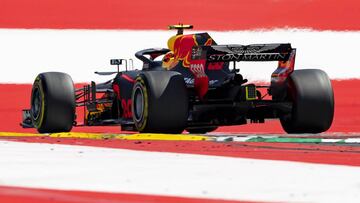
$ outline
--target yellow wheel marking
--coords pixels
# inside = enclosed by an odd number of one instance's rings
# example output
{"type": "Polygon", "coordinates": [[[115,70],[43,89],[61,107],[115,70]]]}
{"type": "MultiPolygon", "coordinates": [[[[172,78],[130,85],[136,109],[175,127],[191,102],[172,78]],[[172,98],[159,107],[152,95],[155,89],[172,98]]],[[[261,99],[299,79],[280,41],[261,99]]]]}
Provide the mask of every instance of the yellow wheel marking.
{"type": "Polygon", "coordinates": [[[34,85],[35,83],[38,86],[40,94],[41,94],[41,111],[39,117],[38,115],[38,119],[34,124],[34,125],[36,128],[40,128],[43,123],[44,116],[45,112],[44,113],[45,109],[45,100],[42,84],[42,82],[39,76],[35,79],[34,85]]]}
{"type": "MultiPolygon", "coordinates": [[[[139,77],[135,80],[141,84],[144,98],[144,104],[143,115],[143,119],[140,124],[142,125],[138,126],[137,125],[138,130],[141,131],[146,127],[148,115],[148,96],[147,89],[145,83],[145,81],[140,77],[139,77]]],[[[138,125],[138,122],[137,124],[134,117],[134,122],[138,125]]],[[[133,109],[136,107],[132,107],[133,109]]]]}
{"type": "Polygon", "coordinates": [[[131,140],[153,140],[176,141],[206,141],[213,140],[213,138],[205,136],[199,135],[177,134],[157,134],[149,133],[127,134],[115,134],[107,133],[109,134],[93,133],[83,133],[73,132],[59,133],[45,134],[27,133],[5,132],[0,132],[0,137],[40,137],[63,138],[70,138],[93,139],[108,139],[131,140]]]}
{"type": "Polygon", "coordinates": [[[45,99],[43,89],[42,82],[40,79],[40,84],[39,86],[41,91],[40,91],[42,99],[41,104],[42,105],[41,110],[41,120],[39,122],[38,127],[39,129],[42,125],[44,120],[45,108],[46,102],[45,104],[45,99]]]}

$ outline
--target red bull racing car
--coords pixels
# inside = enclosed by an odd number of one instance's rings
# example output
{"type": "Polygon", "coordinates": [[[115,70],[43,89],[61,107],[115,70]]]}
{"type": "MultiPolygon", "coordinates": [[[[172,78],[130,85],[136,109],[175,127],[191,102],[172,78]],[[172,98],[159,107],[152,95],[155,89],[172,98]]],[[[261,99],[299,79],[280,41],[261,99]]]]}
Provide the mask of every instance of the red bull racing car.
{"type": "Polygon", "coordinates": [[[192,25],[173,25],[170,29],[177,29],[177,34],[169,39],[168,48],[156,49],[152,48],[139,51],[134,55],[144,63],[141,70],[128,69],[132,60],[116,59],[111,60],[111,65],[118,65],[118,71],[112,72],[95,72],[101,75],[116,75],[113,80],[98,84],[94,82],[76,90],[71,78],[67,73],[53,72],[40,73],[36,78],[32,88],[31,103],[31,108],[23,111],[22,127],[34,127],[41,133],[64,132],[70,131],[73,126],[95,126],[120,125],[122,129],[142,132],[165,133],[180,133],[186,130],[191,133],[205,133],[215,130],[218,126],[241,125],[251,122],[262,123],[267,119],[280,119],[283,129],[288,133],[319,133],[327,130],[331,125],[334,113],[334,98],[331,83],[326,73],[317,69],[310,69],[294,70],[296,50],[289,44],[218,45],[207,33],[183,34],[184,29],[191,29],[192,25]],[[278,61],[278,66],[272,74],[270,85],[258,85],[250,82],[242,76],[235,63],[243,61],[278,61]],[[79,108],[83,108],[83,122],[79,123],[79,108]],[[125,65],[126,71],[119,71],[119,65],[125,65]]]}

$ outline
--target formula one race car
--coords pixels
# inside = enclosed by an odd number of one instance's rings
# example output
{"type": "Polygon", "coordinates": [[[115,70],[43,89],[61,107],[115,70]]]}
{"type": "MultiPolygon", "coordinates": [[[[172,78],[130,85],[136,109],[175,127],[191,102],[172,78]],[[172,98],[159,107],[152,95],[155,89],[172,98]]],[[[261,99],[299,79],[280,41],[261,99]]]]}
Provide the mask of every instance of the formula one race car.
{"type": "Polygon", "coordinates": [[[144,63],[141,70],[130,69],[130,64],[133,60],[117,59],[110,60],[112,65],[117,65],[118,71],[114,72],[94,72],[100,75],[115,75],[113,80],[98,84],[94,82],[76,90],[71,77],[65,73],[53,72],[39,73],[32,87],[31,108],[23,111],[22,127],[34,127],[41,133],[64,132],[70,131],[73,126],[96,126],[119,125],[125,130],[160,133],[180,133],[186,130],[191,133],[205,133],[215,130],[218,126],[241,125],[249,122],[262,123],[267,119],[280,119],[283,129],[288,133],[318,133],[328,130],[332,123],[334,112],[334,98],[331,83],[326,73],[320,70],[312,69],[294,70],[296,49],[292,48],[290,44],[219,45],[206,33],[191,34],[183,35],[184,29],[191,29],[192,25],[173,25],[169,29],[177,29],[177,35],[170,38],[168,42],[168,48],[156,49],[152,48],[139,51],[134,55],[144,63]],[[278,61],[278,66],[271,76],[271,83],[267,86],[250,83],[240,73],[235,63],[242,61],[278,61]],[[76,108],[83,108],[84,117],[82,125],[78,123],[79,114],[76,108]],[[126,71],[119,71],[120,65],[125,65],[126,71]],[[267,92],[259,91],[262,87],[267,92]]]}

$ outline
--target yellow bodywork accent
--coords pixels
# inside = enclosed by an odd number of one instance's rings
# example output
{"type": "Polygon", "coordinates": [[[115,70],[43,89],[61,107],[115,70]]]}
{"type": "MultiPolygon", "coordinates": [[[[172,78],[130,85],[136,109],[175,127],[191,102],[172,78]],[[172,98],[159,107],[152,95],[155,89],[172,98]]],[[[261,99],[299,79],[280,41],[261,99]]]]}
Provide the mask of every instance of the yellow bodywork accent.
{"type": "Polygon", "coordinates": [[[47,136],[46,134],[42,134],[30,133],[24,133],[8,132],[0,132],[0,137],[29,137],[38,136],[36,137],[43,136],[47,136]]]}
{"type": "Polygon", "coordinates": [[[73,132],[59,133],[45,134],[27,133],[5,132],[0,132],[0,137],[40,137],[63,138],[71,138],[94,139],[109,139],[132,140],[153,140],[176,141],[201,141],[212,140],[212,138],[210,137],[199,135],[177,134],[158,134],[148,133],[126,134],[115,134],[107,133],[109,134],[97,133],[87,133],[73,132]]]}
{"type": "Polygon", "coordinates": [[[249,90],[248,86],[245,86],[246,98],[247,101],[254,100],[256,100],[256,95],[251,95],[249,94],[249,90]],[[255,97],[252,97],[253,96],[255,97]]]}

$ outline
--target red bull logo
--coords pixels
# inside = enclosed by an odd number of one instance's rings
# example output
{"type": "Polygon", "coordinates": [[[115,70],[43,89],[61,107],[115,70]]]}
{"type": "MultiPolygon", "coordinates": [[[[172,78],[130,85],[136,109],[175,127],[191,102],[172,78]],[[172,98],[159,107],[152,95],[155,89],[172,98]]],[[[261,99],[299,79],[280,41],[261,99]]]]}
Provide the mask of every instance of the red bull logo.
{"type": "MultiPolygon", "coordinates": [[[[202,45],[208,46],[212,45],[214,42],[210,36],[206,35],[197,35],[193,34],[191,35],[178,35],[173,37],[169,39],[168,44],[169,49],[172,51],[169,55],[165,56],[163,60],[163,66],[169,69],[176,67],[179,63],[183,68],[189,68],[194,76],[194,87],[197,94],[202,100],[207,93],[209,84],[209,80],[205,72],[205,68],[206,60],[192,60],[192,47],[202,45]]],[[[219,69],[218,66],[214,65],[211,67],[214,69],[219,69]]]]}
{"type": "MultiPolygon", "coordinates": [[[[199,44],[196,39],[196,35],[182,35],[177,37],[174,43],[174,62],[176,63],[175,67],[178,63],[182,63],[183,68],[184,67],[189,68],[191,63],[191,55],[192,47],[194,46],[198,46],[199,44]]],[[[211,38],[207,39],[207,40],[204,45],[211,45],[213,42],[211,38]]]]}

